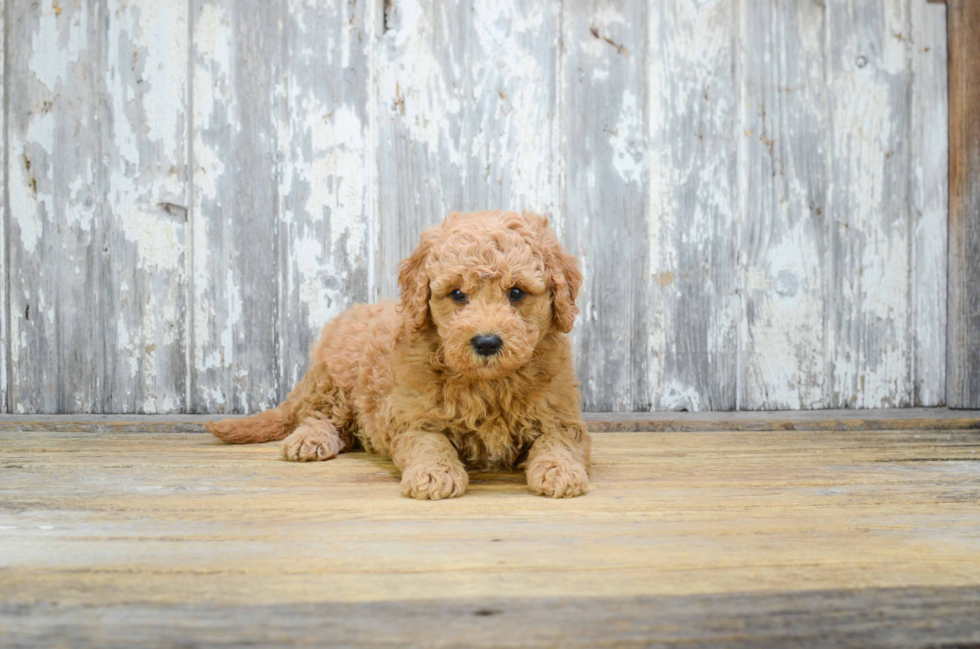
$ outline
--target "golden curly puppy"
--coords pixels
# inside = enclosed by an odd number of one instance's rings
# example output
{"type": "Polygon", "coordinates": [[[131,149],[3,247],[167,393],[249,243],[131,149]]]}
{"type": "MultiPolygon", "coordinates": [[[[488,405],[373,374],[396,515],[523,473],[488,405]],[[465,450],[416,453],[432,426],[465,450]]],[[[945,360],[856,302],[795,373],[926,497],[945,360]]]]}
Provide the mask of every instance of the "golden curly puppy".
{"type": "Polygon", "coordinates": [[[415,252],[400,265],[400,302],[355,306],[326,325],[314,349],[309,370],[281,406],[250,417],[208,423],[208,430],[227,443],[249,443],[285,439],[282,456],[295,461],[326,460],[358,445],[392,459],[402,473],[402,494],[423,500],[462,496],[468,484],[467,469],[525,467],[528,485],[535,493],[557,498],[587,493],[591,440],[582,423],[568,337],[577,313],[575,301],[582,279],[576,260],[564,251],[546,218],[534,214],[490,211],[468,214],[452,213],[442,225],[425,229],[415,252]]]}

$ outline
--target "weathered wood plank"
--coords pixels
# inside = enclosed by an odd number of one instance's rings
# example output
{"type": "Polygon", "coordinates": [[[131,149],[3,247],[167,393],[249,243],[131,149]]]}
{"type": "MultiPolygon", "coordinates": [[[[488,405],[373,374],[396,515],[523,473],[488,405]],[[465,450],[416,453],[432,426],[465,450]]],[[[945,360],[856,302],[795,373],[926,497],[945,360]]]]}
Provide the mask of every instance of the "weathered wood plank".
{"type": "Polygon", "coordinates": [[[12,6],[11,40],[18,43],[10,62],[11,77],[8,172],[11,176],[10,270],[10,300],[11,408],[18,412],[171,412],[183,408],[185,370],[182,325],[184,308],[183,249],[185,210],[186,22],[184,5],[109,0],[84,4],[30,3],[12,6]]]}
{"type": "Polygon", "coordinates": [[[374,300],[374,264],[377,245],[376,155],[370,64],[375,43],[375,8],[379,3],[307,0],[291,0],[282,10],[283,34],[282,66],[276,98],[280,106],[279,157],[282,167],[279,179],[280,209],[280,299],[278,337],[280,356],[280,399],[284,397],[309,366],[309,351],[324,323],[354,303],[374,300]]]}
{"type": "Polygon", "coordinates": [[[6,13],[5,0],[0,0],[0,137],[3,143],[2,164],[0,171],[0,239],[3,243],[0,253],[0,412],[9,413],[9,403],[7,399],[8,363],[8,328],[7,323],[9,315],[7,268],[9,205],[7,199],[8,145],[6,125],[6,77],[4,73],[6,54],[6,13]]]}
{"type": "Polygon", "coordinates": [[[823,3],[787,1],[746,3],[741,14],[741,132],[739,189],[742,211],[739,257],[742,289],[739,408],[747,410],[823,408],[829,405],[825,327],[828,318],[827,265],[829,110],[826,84],[825,25],[826,8],[823,3]]]}
{"type": "Polygon", "coordinates": [[[188,3],[151,0],[106,0],[105,136],[99,154],[105,168],[105,199],[109,207],[107,222],[92,225],[106,230],[103,278],[106,304],[105,394],[102,409],[106,412],[186,412],[186,301],[185,248],[189,199],[186,136],[188,123],[188,3]]]}
{"type": "Polygon", "coordinates": [[[648,299],[648,340],[650,404],[657,410],[732,410],[736,405],[739,308],[737,261],[738,235],[738,156],[737,3],[724,2],[707,3],[687,0],[650,5],[647,84],[649,134],[649,158],[648,263],[651,295],[648,299]]]}
{"type": "Polygon", "coordinates": [[[377,66],[381,113],[379,117],[379,157],[381,206],[379,272],[381,297],[396,296],[396,265],[413,250],[425,225],[441,221],[448,212],[498,208],[533,210],[555,216],[559,203],[559,183],[557,71],[560,3],[508,0],[495,2],[425,3],[414,0],[393,0],[385,4],[384,28],[377,66]]]}
{"type": "Polygon", "coordinates": [[[647,274],[646,212],[648,208],[647,91],[644,61],[647,51],[647,3],[577,0],[564,5],[562,33],[564,41],[562,115],[564,178],[563,211],[568,244],[581,261],[585,281],[579,300],[581,311],[575,330],[575,354],[583,399],[590,409],[602,411],[648,410],[651,402],[647,319],[650,280],[647,274]]]}
{"type": "Polygon", "coordinates": [[[980,155],[980,85],[977,81],[980,70],[980,4],[970,0],[948,0],[949,66],[949,246],[947,380],[947,404],[953,407],[980,407],[980,155]]]}
{"type": "MultiPolygon", "coordinates": [[[[885,410],[834,410],[766,412],[714,412],[692,413],[662,412],[614,413],[584,413],[586,427],[592,432],[707,432],[730,431],[807,431],[822,432],[871,430],[886,431],[918,429],[923,430],[980,430],[980,411],[949,410],[940,408],[904,408],[885,410]]],[[[0,415],[0,432],[45,432],[146,433],[205,433],[204,424],[213,418],[209,415],[0,415]]]]}
{"type": "Polygon", "coordinates": [[[327,603],[254,606],[135,604],[107,607],[67,606],[49,603],[0,604],[0,638],[10,647],[62,646],[139,646],[318,645],[327,641],[333,646],[484,647],[663,647],[667,646],[756,648],[762,646],[851,647],[975,647],[980,641],[975,615],[980,603],[980,587],[954,588],[915,587],[886,589],[817,590],[794,593],[731,593],[668,597],[572,597],[556,599],[461,598],[406,602],[327,603]]]}
{"type": "Polygon", "coordinates": [[[7,24],[8,183],[10,214],[7,235],[10,329],[9,401],[13,412],[103,412],[107,402],[106,375],[107,323],[115,310],[108,299],[105,275],[113,253],[108,249],[110,207],[106,195],[106,170],[100,153],[107,127],[101,95],[105,87],[105,35],[106,7],[103,3],[13,2],[7,8],[7,24]]]}
{"type": "Polygon", "coordinates": [[[608,434],[595,438],[591,492],[581,499],[553,501],[528,494],[521,473],[475,473],[466,497],[434,503],[401,498],[391,463],[359,452],[308,465],[281,461],[274,445],[225,446],[202,435],[7,433],[1,435],[0,527],[5,542],[0,557],[0,642],[61,631],[73,622],[81,641],[97,621],[102,637],[168,627],[175,634],[190,633],[199,640],[238,644],[234,621],[250,632],[276,611],[283,615],[250,641],[288,625],[305,635],[326,604],[347,615],[338,630],[319,617],[319,637],[342,638],[351,626],[369,642],[397,632],[410,606],[438,619],[457,615],[447,628],[465,630],[462,618],[501,618],[508,630],[479,642],[525,638],[545,644],[546,631],[517,635],[525,621],[596,622],[580,639],[611,638],[624,629],[691,640],[785,633],[805,638],[807,614],[824,621],[823,633],[890,633],[898,645],[909,644],[902,629],[963,639],[963,624],[974,633],[980,571],[980,517],[976,505],[980,435],[975,431],[848,431],[826,435],[789,431],[709,434],[608,434]],[[574,614],[577,599],[613,615],[607,624],[574,614]],[[708,610],[746,623],[717,626],[708,610]],[[180,622],[176,612],[199,611],[180,622]]]}
{"type": "Polygon", "coordinates": [[[845,0],[828,4],[832,150],[831,230],[828,268],[831,274],[831,325],[829,329],[831,407],[892,407],[912,405],[912,312],[910,300],[911,241],[910,106],[911,73],[908,46],[911,34],[908,0],[865,1],[845,0]]]}
{"type": "Polygon", "coordinates": [[[276,94],[281,67],[280,6],[264,0],[194,0],[192,5],[193,109],[193,196],[191,214],[193,269],[191,387],[191,410],[197,412],[249,412],[275,405],[280,393],[277,340],[280,287],[277,215],[279,204],[276,157],[278,120],[276,94]]]}
{"type": "Polygon", "coordinates": [[[910,149],[913,190],[912,198],[913,220],[912,258],[913,360],[913,401],[915,406],[934,406],[946,403],[947,242],[949,161],[948,119],[946,6],[913,1],[911,5],[912,35],[910,43],[913,80],[911,114],[912,141],[910,149]]]}

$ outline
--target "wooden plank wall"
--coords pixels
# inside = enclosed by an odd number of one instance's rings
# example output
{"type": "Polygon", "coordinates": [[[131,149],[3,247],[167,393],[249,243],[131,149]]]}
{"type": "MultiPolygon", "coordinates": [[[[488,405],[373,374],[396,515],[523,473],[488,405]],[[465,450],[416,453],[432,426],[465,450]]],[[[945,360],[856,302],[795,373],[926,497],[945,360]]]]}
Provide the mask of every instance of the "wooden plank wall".
{"type": "Polygon", "coordinates": [[[948,348],[949,380],[947,388],[948,403],[953,407],[980,408],[980,112],[980,62],[980,4],[967,0],[949,0],[949,34],[950,52],[949,67],[950,193],[949,216],[949,291],[948,348]]]}
{"type": "Polygon", "coordinates": [[[591,0],[433,2],[420,0],[107,0],[19,2],[5,1],[3,232],[0,391],[8,412],[243,412],[265,408],[283,397],[305,368],[308,350],[321,324],[354,302],[394,296],[396,263],[411,251],[422,228],[450,211],[502,207],[544,211],[582,262],[586,276],[574,338],[585,408],[594,411],[855,408],[943,405],[947,398],[946,314],[947,198],[946,7],[917,0],[679,0],[670,3],[591,0]]]}

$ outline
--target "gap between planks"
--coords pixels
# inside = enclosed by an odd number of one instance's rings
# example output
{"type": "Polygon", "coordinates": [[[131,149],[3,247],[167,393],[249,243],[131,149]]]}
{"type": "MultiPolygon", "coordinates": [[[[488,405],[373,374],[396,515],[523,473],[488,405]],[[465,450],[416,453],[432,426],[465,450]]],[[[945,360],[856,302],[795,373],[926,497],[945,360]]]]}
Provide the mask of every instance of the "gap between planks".
{"type": "MultiPolygon", "coordinates": [[[[943,408],[896,409],[690,413],[668,412],[624,413],[585,413],[583,417],[591,433],[620,432],[668,432],[805,431],[908,430],[980,430],[980,410],[954,410],[943,408]]],[[[0,432],[43,432],[204,433],[204,423],[227,416],[236,417],[243,415],[0,415],[0,432]]]]}

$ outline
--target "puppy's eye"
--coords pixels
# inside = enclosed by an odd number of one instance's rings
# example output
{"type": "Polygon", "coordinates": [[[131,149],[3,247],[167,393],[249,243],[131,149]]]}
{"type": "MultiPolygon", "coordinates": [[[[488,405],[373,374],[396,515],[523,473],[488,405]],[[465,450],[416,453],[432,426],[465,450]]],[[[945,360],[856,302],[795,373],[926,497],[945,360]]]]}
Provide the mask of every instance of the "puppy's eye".
{"type": "Polygon", "coordinates": [[[509,297],[511,301],[515,302],[519,302],[525,297],[526,293],[518,287],[512,287],[509,292],[509,297]]]}
{"type": "Polygon", "coordinates": [[[466,294],[459,289],[455,289],[450,293],[450,297],[457,303],[464,303],[466,300],[466,294]]]}

